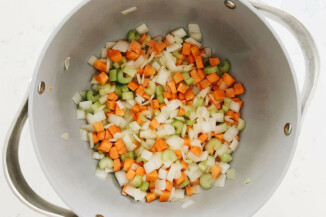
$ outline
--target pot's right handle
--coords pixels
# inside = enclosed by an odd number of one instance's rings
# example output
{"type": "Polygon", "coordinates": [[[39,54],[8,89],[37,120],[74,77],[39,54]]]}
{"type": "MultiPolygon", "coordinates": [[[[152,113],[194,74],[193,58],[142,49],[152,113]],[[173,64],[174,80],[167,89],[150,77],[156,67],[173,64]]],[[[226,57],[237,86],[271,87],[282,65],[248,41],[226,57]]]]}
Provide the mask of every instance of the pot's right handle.
{"type": "Polygon", "coordinates": [[[254,7],[262,12],[266,17],[270,18],[286,27],[297,40],[301,48],[305,61],[305,77],[303,89],[301,93],[301,106],[302,120],[307,110],[308,106],[316,88],[319,75],[320,65],[320,60],[318,51],[317,47],[313,38],[309,32],[301,22],[290,14],[277,8],[272,7],[268,5],[258,1],[248,0],[254,7]]]}

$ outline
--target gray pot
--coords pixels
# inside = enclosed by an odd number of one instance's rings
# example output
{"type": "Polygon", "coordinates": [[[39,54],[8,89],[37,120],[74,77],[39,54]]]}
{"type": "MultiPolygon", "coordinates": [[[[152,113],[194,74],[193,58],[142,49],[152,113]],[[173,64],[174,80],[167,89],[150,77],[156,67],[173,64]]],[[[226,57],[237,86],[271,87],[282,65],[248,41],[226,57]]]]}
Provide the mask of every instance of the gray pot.
{"type": "Polygon", "coordinates": [[[105,0],[84,1],[66,17],[50,38],[39,59],[30,89],[29,98],[23,105],[9,132],[4,151],[4,171],[9,185],[18,198],[30,207],[44,214],[54,216],[93,216],[100,214],[106,216],[140,216],[144,217],[159,216],[211,216],[228,217],[251,216],[265,203],[279,185],[287,170],[295,150],[303,113],[309,97],[313,91],[318,76],[319,66],[319,58],[315,44],[310,34],[301,23],[289,14],[260,3],[241,0],[228,1],[216,0],[125,0],[121,1],[105,0]],[[247,120],[247,126],[241,138],[241,146],[234,155],[232,166],[236,168],[237,174],[236,180],[227,182],[226,188],[214,188],[193,197],[195,204],[183,210],[178,203],[138,203],[120,195],[121,190],[114,179],[104,182],[94,176],[96,162],[91,159],[91,151],[87,145],[80,141],[79,133],[80,121],[75,120],[75,107],[70,98],[76,91],[89,88],[92,69],[86,63],[91,54],[96,54],[106,41],[116,40],[127,34],[125,32],[145,22],[150,28],[152,35],[163,34],[170,30],[192,23],[199,23],[204,37],[204,45],[213,48],[214,54],[228,58],[232,63],[232,74],[245,85],[247,91],[244,97],[243,117],[247,120]],[[21,129],[27,117],[27,110],[34,147],[41,166],[49,181],[60,197],[74,212],[66,210],[51,204],[42,199],[28,186],[19,168],[18,147],[21,129]],[[306,63],[306,77],[303,92],[299,94],[296,78],[288,57],[279,39],[257,9],[262,11],[287,27],[295,36],[302,48],[306,63]],[[137,5],[138,10],[125,16],[120,11],[137,5]],[[69,71],[64,70],[63,63],[67,56],[72,57],[69,71]],[[63,141],[60,137],[63,132],[68,132],[70,136],[68,141],[63,141]],[[247,186],[242,182],[249,177],[252,181],[247,186]],[[40,82],[44,82],[46,87],[42,93],[40,82]],[[51,85],[53,90],[49,91],[51,85]]]}

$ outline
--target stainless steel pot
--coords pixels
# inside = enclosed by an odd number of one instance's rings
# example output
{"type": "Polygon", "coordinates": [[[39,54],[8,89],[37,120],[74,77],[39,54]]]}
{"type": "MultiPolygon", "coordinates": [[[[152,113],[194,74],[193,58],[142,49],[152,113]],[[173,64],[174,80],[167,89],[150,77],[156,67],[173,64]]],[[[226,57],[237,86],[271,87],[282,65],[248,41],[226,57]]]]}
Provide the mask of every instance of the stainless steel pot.
{"type": "Polygon", "coordinates": [[[301,23],[289,14],[261,3],[242,0],[225,1],[219,0],[192,1],[188,0],[131,0],[117,1],[109,0],[84,1],[62,22],[49,40],[41,55],[36,68],[28,99],[23,105],[9,132],[7,141],[4,148],[4,172],[10,187],[20,200],[30,207],[43,214],[54,216],[93,216],[100,214],[107,216],[214,216],[251,216],[265,203],[278,186],[287,170],[295,149],[302,119],[309,97],[312,93],[317,80],[319,69],[319,56],[314,42],[310,34],[301,23]],[[232,72],[239,81],[243,82],[247,90],[244,99],[243,117],[247,120],[247,127],[241,138],[241,146],[235,154],[232,164],[237,170],[237,180],[228,182],[224,189],[212,189],[194,197],[195,204],[186,209],[182,209],[179,203],[136,203],[120,195],[120,190],[113,178],[105,183],[94,176],[96,162],[90,158],[91,149],[79,139],[79,130],[80,122],[75,120],[75,107],[71,101],[71,97],[76,90],[88,89],[91,69],[86,63],[91,54],[95,54],[103,46],[105,41],[118,39],[125,35],[128,30],[145,22],[150,28],[152,35],[163,34],[172,29],[192,23],[199,23],[204,36],[204,45],[212,47],[215,55],[219,55],[230,59],[232,63],[232,72]],[[69,211],[48,203],[37,195],[27,184],[20,170],[18,158],[18,148],[21,129],[27,118],[28,113],[32,139],[40,164],[49,181],[60,197],[74,211],[69,211]],[[300,97],[294,72],[281,42],[257,9],[287,27],[293,34],[301,46],[305,58],[306,72],[304,87],[300,97]],[[64,71],[63,62],[67,56],[71,56],[71,65],[69,71],[64,71]],[[119,12],[133,6],[137,6],[138,10],[126,16],[119,12]],[[59,137],[63,132],[67,132],[71,135],[67,143],[59,137]],[[53,86],[52,93],[46,87],[42,95],[41,81],[48,87],[53,86]],[[244,185],[243,181],[250,176],[252,184],[244,185]]]}

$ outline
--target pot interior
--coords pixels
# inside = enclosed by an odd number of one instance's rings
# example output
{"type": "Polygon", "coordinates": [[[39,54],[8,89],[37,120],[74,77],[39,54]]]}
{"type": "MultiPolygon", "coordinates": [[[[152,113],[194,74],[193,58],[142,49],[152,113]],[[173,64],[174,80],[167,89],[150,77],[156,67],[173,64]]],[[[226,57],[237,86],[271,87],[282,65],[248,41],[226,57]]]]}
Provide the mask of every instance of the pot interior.
{"type": "Polygon", "coordinates": [[[33,81],[30,96],[29,112],[32,136],[37,154],[43,169],[53,187],[63,200],[80,216],[93,216],[100,214],[107,216],[141,216],[145,217],[156,216],[211,216],[218,213],[219,216],[249,216],[264,203],[276,188],[289,165],[295,146],[299,122],[298,95],[296,83],[287,57],[278,41],[267,25],[263,22],[248,3],[241,1],[235,1],[237,6],[234,10],[226,8],[223,1],[209,0],[196,1],[184,0],[126,0],[122,1],[104,0],[86,2],[63,24],[49,43],[40,59],[33,81]],[[240,145],[231,164],[236,170],[236,180],[228,180],[225,188],[213,188],[198,195],[193,196],[194,204],[186,209],[181,208],[181,203],[162,203],[154,202],[150,204],[135,202],[126,197],[120,195],[121,190],[112,175],[107,181],[102,181],[94,176],[97,162],[91,158],[92,151],[86,142],[80,141],[79,128],[85,121],[77,121],[75,112],[76,108],[71,98],[75,92],[90,88],[90,80],[95,70],[86,63],[91,55],[99,56],[100,49],[105,46],[105,41],[114,41],[125,37],[129,29],[134,29],[142,23],[147,23],[152,36],[166,33],[179,27],[187,28],[188,23],[199,23],[203,36],[202,45],[213,48],[213,55],[229,59],[231,63],[231,73],[236,79],[244,84],[247,92],[243,97],[244,105],[242,116],[247,122],[246,129],[242,132],[240,145]],[[288,121],[293,127],[292,134],[286,137],[282,129],[288,121]],[[46,91],[40,96],[37,91],[37,86],[40,81],[45,81],[46,91]],[[125,16],[119,12],[136,5],[138,10],[125,16]],[[64,71],[64,59],[71,56],[71,63],[68,71],[64,71]],[[60,138],[64,132],[69,133],[69,140],[65,141],[60,138]],[[243,183],[248,177],[252,180],[247,186],[243,183]],[[53,91],[48,91],[51,85],[53,91]]]}

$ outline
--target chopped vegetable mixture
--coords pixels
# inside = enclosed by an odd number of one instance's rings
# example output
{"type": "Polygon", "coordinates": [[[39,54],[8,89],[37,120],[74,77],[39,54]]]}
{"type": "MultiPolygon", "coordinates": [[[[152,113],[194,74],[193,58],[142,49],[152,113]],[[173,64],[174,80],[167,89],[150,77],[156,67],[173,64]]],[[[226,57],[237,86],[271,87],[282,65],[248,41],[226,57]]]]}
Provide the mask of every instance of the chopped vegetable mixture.
{"type": "Polygon", "coordinates": [[[209,189],[214,185],[218,187],[224,187],[226,178],[235,178],[235,169],[229,170],[232,159],[231,154],[237,149],[240,139],[238,133],[245,128],[245,121],[241,118],[240,111],[244,102],[238,97],[246,92],[244,88],[230,73],[230,62],[226,59],[222,60],[216,57],[211,57],[211,49],[202,47],[200,42],[202,37],[199,26],[195,24],[188,24],[188,34],[182,27],[164,36],[151,37],[147,26],[143,24],[134,30],[130,30],[127,35],[127,40],[106,43],[106,47],[102,49],[100,58],[93,56],[89,59],[89,64],[97,70],[91,80],[91,90],[78,92],[73,96],[73,100],[77,105],[77,119],[82,120],[86,119],[88,124],[82,125],[80,131],[81,139],[88,142],[93,150],[93,158],[99,160],[95,175],[105,181],[109,173],[113,173],[122,189],[122,194],[130,196],[136,200],[150,203],[157,199],[162,202],[188,199],[184,207],[193,203],[187,197],[201,192],[202,188],[209,189]]]}

